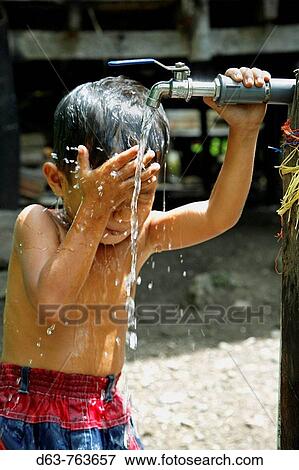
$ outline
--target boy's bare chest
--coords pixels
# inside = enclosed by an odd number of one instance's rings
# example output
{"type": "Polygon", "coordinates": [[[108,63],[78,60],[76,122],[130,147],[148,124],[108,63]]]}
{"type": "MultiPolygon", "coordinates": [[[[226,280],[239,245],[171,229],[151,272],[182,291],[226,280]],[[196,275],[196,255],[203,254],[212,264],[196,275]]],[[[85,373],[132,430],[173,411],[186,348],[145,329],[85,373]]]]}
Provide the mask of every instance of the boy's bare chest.
{"type": "Polygon", "coordinates": [[[130,271],[130,257],[126,250],[121,251],[111,246],[107,247],[102,246],[98,249],[86,280],[79,294],[78,299],[79,302],[90,303],[109,303],[109,304],[122,301],[125,297],[125,286],[126,278],[130,271]]]}
{"type": "MultiPolygon", "coordinates": [[[[126,240],[116,245],[109,245],[99,244],[98,248],[88,275],[85,282],[78,295],[77,303],[88,304],[99,304],[106,303],[108,304],[125,302],[126,296],[126,281],[131,269],[131,262],[132,258],[131,249],[131,241],[129,236],[126,240]]],[[[145,246],[145,227],[142,227],[138,238],[137,251],[137,273],[140,269],[147,258],[144,248],[145,246]]],[[[60,225],[60,243],[64,239],[66,232],[60,225]]]]}

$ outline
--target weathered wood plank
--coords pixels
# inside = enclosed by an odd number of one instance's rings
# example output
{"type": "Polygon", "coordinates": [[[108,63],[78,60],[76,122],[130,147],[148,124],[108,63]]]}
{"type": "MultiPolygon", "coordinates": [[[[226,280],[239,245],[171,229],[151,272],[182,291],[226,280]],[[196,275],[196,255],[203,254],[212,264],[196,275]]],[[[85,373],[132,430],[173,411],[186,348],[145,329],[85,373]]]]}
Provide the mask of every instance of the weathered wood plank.
{"type": "Polygon", "coordinates": [[[254,27],[208,29],[200,24],[196,31],[196,35],[192,40],[180,31],[165,30],[153,31],[107,31],[100,37],[96,32],[88,31],[81,31],[76,34],[67,32],[43,31],[38,30],[30,31],[11,31],[11,43],[13,52],[25,60],[39,60],[48,58],[52,60],[83,59],[104,60],[111,58],[121,59],[130,57],[135,58],[142,57],[171,58],[186,57],[193,61],[208,60],[217,55],[256,54],[261,51],[265,53],[292,52],[299,52],[299,25],[273,25],[254,27]],[[202,40],[210,47],[202,47],[202,40]]]}
{"type": "Polygon", "coordinates": [[[44,190],[46,186],[46,180],[43,175],[41,167],[37,168],[26,168],[22,167],[20,171],[20,185],[19,192],[20,190],[20,195],[29,198],[36,199],[44,190]]]}
{"type": "Polygon", "coordinates": [[[24,59],[37,60],[50,58],[51,60],[82,59],[101,59],[135,57],[143,56],[168,57],[183,57],[188,55],[189,49],[187,38],[181,33],[177,31],[133,31],[125,32],[121,31],[105,32],[103,36],[99,37],[96,32],[84,31],[77,34],[65,32],[60,32],[36,31],[17,31],[11,32],[12,48],[18,56],[24,59]]]}

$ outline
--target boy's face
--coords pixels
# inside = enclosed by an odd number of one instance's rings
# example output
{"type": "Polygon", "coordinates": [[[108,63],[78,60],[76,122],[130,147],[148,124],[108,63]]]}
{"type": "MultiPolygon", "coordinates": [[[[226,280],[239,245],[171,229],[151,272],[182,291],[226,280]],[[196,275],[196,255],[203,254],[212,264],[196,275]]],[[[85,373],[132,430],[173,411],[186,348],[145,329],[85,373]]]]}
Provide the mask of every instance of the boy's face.
{"type": "MultiPolygon", "coordinates": [[[[113,210],[100,243],[107,245],[118,244],[131,236],[131,199],[125,201],[113,210]]],[[[63,199],[65,208],[70,218],[73,220],[81,202],[81,193],[80,188],[74,188],[75,183],[69,183],[64,178],[64,184],[62,184],[63,199]]],[[[138,200],[138,225],[140,230],[149,215],[153,205],[157,183],[157,181],[151,185],[151,188],[146,190],[141,187],[140,194],[138,200]]]]}

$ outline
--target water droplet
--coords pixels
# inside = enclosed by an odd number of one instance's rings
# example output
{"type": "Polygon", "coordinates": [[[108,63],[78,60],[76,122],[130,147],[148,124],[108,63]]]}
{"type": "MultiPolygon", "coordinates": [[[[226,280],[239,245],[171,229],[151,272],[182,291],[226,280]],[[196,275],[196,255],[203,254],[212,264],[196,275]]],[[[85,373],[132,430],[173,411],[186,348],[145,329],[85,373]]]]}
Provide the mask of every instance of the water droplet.
{"type": "Polygon", "coordinates": [[[80,187],[79,183],[75,183],[77,184],[73,185],[74,190],[75,189],[79,189],[80,187]]]}
{"type": "Polygon", "coordinates": [[[43,357],[43,353],[40,353],[40,357],[43,357]]]}
{"type": "Polygon", "coordinates": [[[135,302],[133,298],[134,297],[128,296],[126,300],[125,307],[126,310],[128,314],[128,325],[131,326],[135,327],[136,319],[134,318],[135,308],[135,302]]]}
{"type": "Polygon", "coordinates": [[[170,266],[167,267],[167,271],[169,274],[170,270],[170,266]]]}
{"type": "Polygon", "coordinates": [[[118,287],[119,282],[118,278],[117,280],[116,278],[114,283],[116,287],[117,285],[118,287]]]}
{"type": "Polygon", "coordinates": [[[36,344],[39,349],[41,346],[41,337],[38,342],[36,344]]]}
{"type": "Polygon", "coordinates": [[[140,275],[139,277],[138,275],[137,279],[136,283],[138,284],[136,285],[141,285],[142,280],[140,275]]]}
{"type": "Polygon", "coordinates": [[[78,147],[74,146],[66,146],[66,150],[69,151],[70,150],[74,150],[78,151],[78,147]]]}
{"type": "Polygon", "coordinates": [[[127,335],[127,341],[129,345],[130,349],[136,350],[137,348],[137,336],[135,332],[131,331],[129,331],[127,335]]]}
{"type": "Polygon", "coordinates": [[[115,340],[117,345],[120,345],[121,344],[121,340],[119,336],[117,336],[115,340]]]}
{"type": "Polygon", "coordinates": [[[155,267],[155,261],[152,261],[152,265],[151,266],[153,270],[155,267]]]}
{"type": "Polygon", "coordinates": [[[48,327],[47,331],[47,335],[52,335],[55,329],[55,326],[57,325],[54,324],[52,325],[49,327],[48,327]]]}
{"type": "Polygon", "coordinates": [[[187,274],[186,271],[183,271],[182,275],[184,276],[182,277],[186,277],[187,274]]]}
{"type": "Polygon", "coordinates": [[[148,288],[150,291],[153,287],[153,281],[150,281],[148,284],[148,288]]]}

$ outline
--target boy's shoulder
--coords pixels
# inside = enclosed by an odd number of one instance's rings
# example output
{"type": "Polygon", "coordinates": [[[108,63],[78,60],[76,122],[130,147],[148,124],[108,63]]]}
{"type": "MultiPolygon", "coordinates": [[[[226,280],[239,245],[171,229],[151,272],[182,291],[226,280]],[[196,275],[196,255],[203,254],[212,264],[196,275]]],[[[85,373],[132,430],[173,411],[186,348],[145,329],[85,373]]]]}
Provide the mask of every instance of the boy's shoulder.
{"type": "Polygon", "coordinates": [[[15,224],[14,229],[14,233],[16,241],[22,242],[28,238],[33,238],[47,234],[46,235],[51,238],[57,238],[57,230],[56,225],[51,216],[48,209],[43,206],[39,204],[31,204],[25,207],[18,215],[15,224]]]}
{"type": "Polygon", "coordinates": [[[31,204],[22,209],[18,215],[18,220],[19,218],[21,219],[25,217],[30,214],[34,215],[38,214],[42,212],[46,212],[47,210],[45,207],[39,204],[35,203],[34,203],[32,204],[31,204]]]}
{"type": "Polygon", "coordinates": [[[28,225],[29,224],[42,223],[46,224],[52,220],[49,214],[48,209],[41,205],[36,203],[27,206],[21,210],[16,219],[15,227],[24,224],[28,225]]]}

